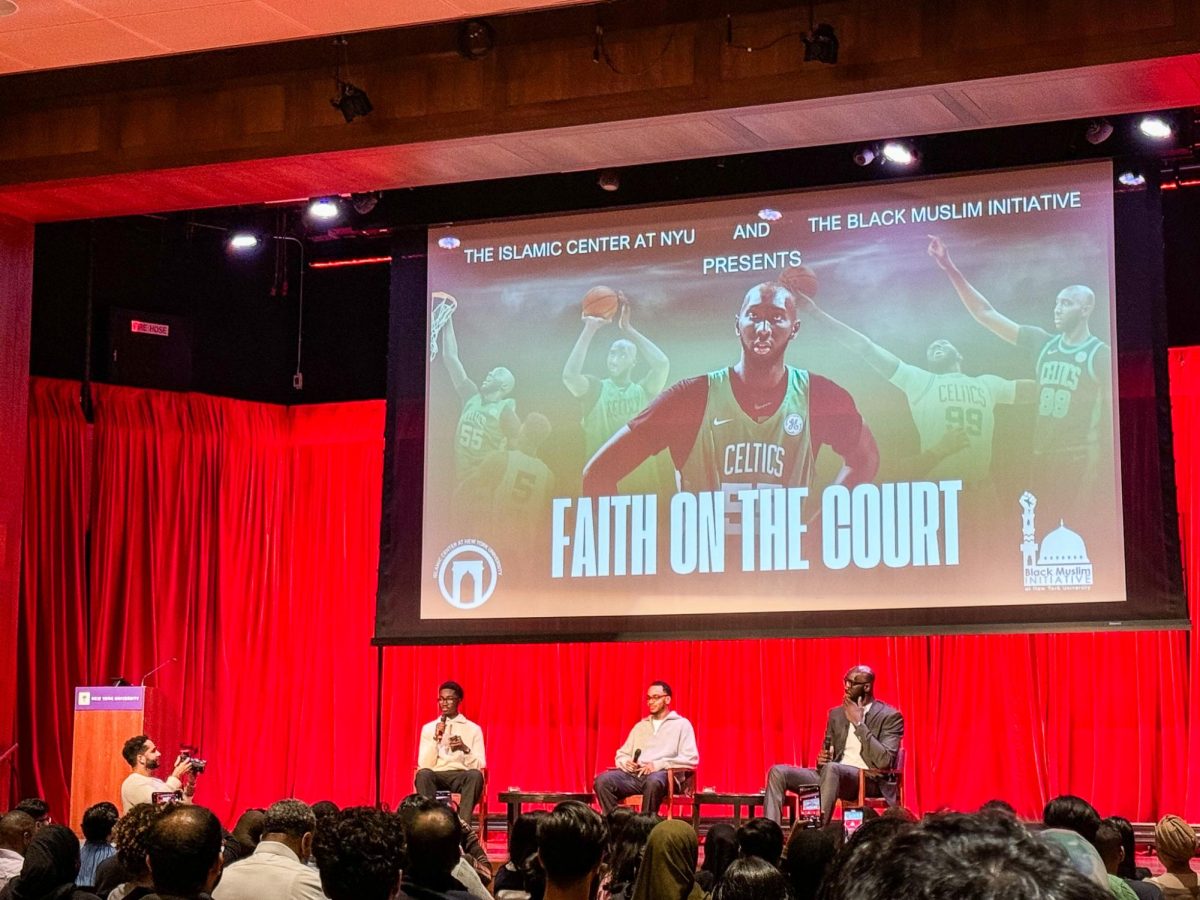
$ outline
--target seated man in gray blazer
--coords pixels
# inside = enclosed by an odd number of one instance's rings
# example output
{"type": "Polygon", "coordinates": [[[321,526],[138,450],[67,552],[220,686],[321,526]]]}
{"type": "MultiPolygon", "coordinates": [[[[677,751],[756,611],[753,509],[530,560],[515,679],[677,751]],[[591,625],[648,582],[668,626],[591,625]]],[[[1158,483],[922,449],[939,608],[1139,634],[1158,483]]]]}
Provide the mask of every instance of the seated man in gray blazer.
{"type": "MultiPolygon", "coordinates": [[[[904,730],[903,713],[874,697],[875,674],[868,666],[858,664],[845,674],[843,703],[829,710],[826,730],[816,769],[777,764],[768,771],[764,807],[765,816],[779,823],[784,792],[819,789],[822,827],[830,822],[838,799],[858,799],[859,770],[894,768],[904,730]]],[[[897,804],[897,787],[893,781],[867,778],[868,795],[883,797],[890,807],[897,804]]]]}

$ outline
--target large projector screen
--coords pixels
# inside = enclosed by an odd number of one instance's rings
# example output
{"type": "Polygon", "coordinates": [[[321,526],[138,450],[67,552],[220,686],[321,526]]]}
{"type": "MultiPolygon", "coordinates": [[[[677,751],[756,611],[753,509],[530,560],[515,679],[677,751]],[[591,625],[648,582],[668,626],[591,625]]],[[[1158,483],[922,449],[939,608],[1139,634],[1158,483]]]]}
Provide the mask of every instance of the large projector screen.
{"type": "Polygon", "coordinates": [[[423,505],[384,514],[421,523],[419,583],[406,585],[386,559],[398,536],[385,533],[378,640],[529,639],[687,634],[730,635],[1170,621],[1184,617],[1161,487],[1155,395],[1154,324],[1160,300],[1146,284],[1129,322],[1119,308],[1112,168],[1103,162],[431,229],[427,249],[423,505]],[[1141,459],[1122,467],[1122,415],[1139,419],[1141,459]],[[1124,365],[1132,365],[1131,405],[1119,404],[1124,365]],[[1125,548],[1150,545],[1156,558],[1136,560],[1125,548]],[[1129,491],[1152,498],[1122,504],[1129,491]]]}

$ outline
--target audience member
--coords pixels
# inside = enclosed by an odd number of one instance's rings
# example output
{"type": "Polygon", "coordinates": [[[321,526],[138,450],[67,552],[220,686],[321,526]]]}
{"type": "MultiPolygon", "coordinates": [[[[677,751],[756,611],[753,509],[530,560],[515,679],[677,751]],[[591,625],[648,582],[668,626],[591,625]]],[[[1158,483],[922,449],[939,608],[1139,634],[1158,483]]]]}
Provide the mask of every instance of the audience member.
{"type": "Polygon", "coordinates": [[[607,859],[598,895],[599,900],[629,900],[632,896],[642,855],[651,832],[660,820],[657,815],[645,813],[627,817],[616,835],[610,834],[608,844],[607,859]]]}
{"type": "Polygon", "coordinates": [[[557,805],[550,813],[538,822],[537,833],[538,856],[546,877],[545,900],[588,900],[594,882],[599,871],[607,839],[607,828],[603,819],[587,805],[576,801],[566,801],[557,805]]]}
{"type": "Polygon", "coordinates": [[[110,842],[110,835],[118,819],[118,812],[116,806],[110,802],[104,801],[88,808],[82,817],[81,827],[85,840],[80,849],[80,868],[76,880],[76,885],[91,888],[97,884],[97,870],[99,865],[115,855],[116,851],[110,842]]]}
{"type": "Polygon", "coordinates": [[[122,756],[132,770],[121,785],[122,813],[128,812],[135,804],[155,801],[154,794],[180,792],[183,799],[189,802],[195,790],[195,779],[192,769],[192,762],[181,755],[177,757],[172,773],[164,780],[154,776],[161,763],[161,752],[147,735],[141,734],[127,739],[122,748],[122,756]]]}
{"type": "Polygon", "coordinates": [[[1056,828],[1070,830],[1079,834],[1090,843],[1094,843],[1096,831],[1100,823],[1100,816],[1091,804],[1079,797],[1072,795],[1061,795],[1050,800],[1045,806],[1043,812],[1043,822],[1047,828],[1056,828]]]}
{"type": "Polygon", "coordinates": [[[1103,819],[1097,830],[1095,845],[1107,872],[1110,890],[1120,900],[1138,900],[1143,897],[1147,900],[1161,900],[1161,891],[1154,885],[1145,882],[1127,881],[1119,875],[1120,864],[1124,858],[1123,837],[1120,828],[1110,819],[1103,819]]]}
{"type": "Polygon", "coordinates": [[[1018,817],[1015,808],[1009,803],[1001,799],[992,799],[983,803],[980,807],[979,812],[991,814],[1003,814],[1015,819],[1018,817]]]}
{"type": "Polygon", "coordinates": [[[372,807],[361,806],[346,808],[331,818],[317,833],[314,845],[323,891],[330,900],[389,900],[397,888],[404,851],[404,839],[397,817],[372,807]]]}
{"type": "MultiPolygon", "coordinates": [[[[313,804],[312,808],[316,821],[316,830],[319,832],[324,823],[337,814],[340,810],[338,806],[333,801],[327,800],[322,800],[313,804]]],[[[310,854],[306,864],[315,871],[318,869],[314,853],[310,854]]]]}
{"type": "Polygon", "coordinates": [[[52,823],[49,806],[46,800],[39,797],[22,799],[13,810],[27,813],[34,821],[36,830],[52,823]]]}
{"type": "Polygon", "coordinates": [[[913,825],[900,819],[876,817],[872,819],[864,818],[863,824],[844,842],[841,850],[833,861],[826,877],[827,882],[852,881],[862,876],[865,871],[873,866],[876,849],[891,841],[895,836],[913,827],[913,825]]]}
{"type": "Polygon", "coordinates": [[[823,829],[811,828],[794,828],[788,840],[783,869],[789,880],[796,900],[814,900],[823,881],[837,853],[840,827],[832,826],[823,829]]]}
{"type": "Polygon", "coordinates": [[[1197,842],[1196,833],[1188,823],[1178,816],[1166,815],[1155,826],[1155,853],[1166,870],[1163,874],[1150,879],[1149,882],[1159,887],[1165,900],[1194,900],[1200,896],[1197,874],[1190,869],[1190,860],[1196,854],[1197,842]]]}
{"type": "Polygon", "coordinates": [[[1102,861],[1094,846],[1075,831],[1061,828],[1047,828],[1035,833],[1037,838],[1050,845],[1058,848],[1066,857],[1071,867],[1093,883],[1111,893],[1108,878],[1102,861]]]}
{"type": "Polygon", "coordinates": [[[1151,872],[1147,867],[1136,866],[1136,842],[1134,830],[1131,822],[1126,818],[1119,816],[1112,816],[1104,820],[1111,823],[1120,831],[1124,855],[1118,869],[1118,874],[1125,879],[1133,881],[1143,881],[1151,876],[1151,872]]]}
{"type": "Polygon", "coordinates": [[[451,874],[462,859],[461,844],[462,824],[454,811],[433,801],[431,807],[411,809],[403,814],[401,818],[407,850],[406,862],[402,869],[399,898],[457,900],[471,900],[472,896],[451,874]]]}
{"type": "Polygon", "coordinates": [[[160,900],[207,900],[221,876],[223,866],[221,826],[215,815],[207,808],[188,804],[168,808],[152,822],[147,839],[147,858],[155,893],[146,896],[160,900]]]}
{"type": "Polygon", "coordinates": [[[544,892],[544,879],[537,858],[537,824],[547,813],[541,810],[518,815],[508,836],[509,860],[497,871],[493,884],[493,892],[497,900],[539,900],[544,892]]]}
{"type": "Polygon", "coordinates": [[[658,823],[650,834],[635,885],[633,900],[702,900],[705,892],[695,881],[699,845],[697,835],[690,825],[679,820],[668,820],[658,823]]]}
{"type": "MultiPolygon", "coordinates": [[[[969,897],[981,900],[1112,900],[1111,895],[1070,868],[1061,852],[1031,836],[1020,823],[1005,815],[933,814],[915,825],[882,818],[871,824],[877,836],[848,842],[841,854],[866,858],[859,863],[835,865],[818,896],[824,900],[958,900],[969,897]]],[[[853,836],[865,835],[867,825],[853,836]]]]}
{"type": "Polygon", "coordinates": [[[224,869],[221,882],[212,893],[215,900],[324,900],[319,875],[305,863],[311,852],[317,819],[308,805],[297,799],[286,799],[275,802],[266,812],[261,838],[252,855],[236,862],[224,869]]]}
{"type": "Polygon", "coordinates": [[[738,842],[737,833],[731,824],[719,823],[709,827],[704,839],[704,860],[696,875],[696,881],[705,893],[711,894],[719,880],[732,862],[738,858],[738,842]]]}
{"type": "Polygon", "coordinates": [[[117,855],[99,866],[96,893],[111,900],[140,900],[153,892],[153,884],[147,864],[149,829],[166,808],[147,803],[136,805],[117,821],[112,833],[117,855]]]}
{"type": "Polygon", "coordinates": [[[31,840],[25,854],[20,874],[11,880],[0,894],[6,900],[98,900],[97,895],[75,886],[79,865],[79,843],[74,833],[63,825],[47,824],[38,829],[31,840]]]}
{"type": "Polygon", "coordinates": [[[244,811],[237,821],[231,835],[238,848],[236,855],[226,851],[226,863],[250,856],[254,851],[261,839],[266,817],[265,810],[258,808],[251,808],[244,811]]]}
{"type": "Polygon", "coordinates": [[[757,857],[778,868],[783,849],[784,836],[780,825],[770,819],[759,817],[750,820],[737,830],[737,840],[741,857],[757,857]]]}
{"type": "Polygon", "coordinates": [[[407,832],[419,812],[433,810],[449,810],[459,821],[458,831],[460,842],[458,858],[450,872],[451,877],[472,896],[484,900],[488,900],[490,895],[482,880],[474,859],[465,855],[464,844],[467,837],[474,837],[474,832],[446,805],[418,794],[411,794],[402,801],[397,812],[402,829],[407,832]]]}
{"type": "Polygon", "coordinates": [[[757,855],[750,855],[737,860],[732,863],[718,883],[711,900],[793,900],[793,895],[787,880],[778,869],[757,855]]]}
{"type": "Polygon", "coordinates": [[[25,854],[36,828],[35,821],[28,813],[15,809],[0,817],[0,889],[4,888],[8,882],[20,873],[23,863],[25,854]]]}

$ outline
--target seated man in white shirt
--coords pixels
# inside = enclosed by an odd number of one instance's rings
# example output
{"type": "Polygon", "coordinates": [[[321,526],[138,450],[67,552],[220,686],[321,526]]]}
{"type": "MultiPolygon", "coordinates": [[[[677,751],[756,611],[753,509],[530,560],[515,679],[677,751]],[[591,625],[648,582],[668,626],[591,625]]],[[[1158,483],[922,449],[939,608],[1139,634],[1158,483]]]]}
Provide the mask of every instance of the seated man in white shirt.
{"type": "Polygon", "coordinates": [[[0,888],[4,887],[10,880],[20,874],[24,861],[24,855],[35,832],[35,820],[30,816],[21,810],[12,810],[0,818],[0,888]]]}
{"type": "Polygon", "coordinates": [[[690,722],[671,709],[672,689],[666,682],[660,680],[651,683],[646,696],[649,716],[636,724],[615,756],[616,768],[605,771],[596,777],[594,787],[597,799],[606,815],[623,799],[640,793],[642,797],[642,812],[656,814],[668,793],[667,786],[668,768],[696,769],[699,759],[694,730],[690,722]]]}
{"type": "Polygon", "coordinates": [[[311,852],[317,819],[308,804],[296,799],[285,799],[272,804],[266,811],[263,834],[252,855],[229,865],[223,871],[221,880],[212,893],[213,900],[324,900],[318,872],[306,864],[311,852]]]}
{"type": "Polygon", "coordinates": [[[469,820],[484,783],[482,770],[487,765],[482,732],[479,726],[460,714],[459,708],[464,696],[463,688],[457,682],[447,681],[440,686],[438,699],[439,717],[423,726],[420,736],[415,791],[425,797],[435,800],[438,790],[460,793],[459,815],[465,822],[469,820]]]}
{"type": "Polygon", "coordinates": [[[123,781],[121,789],[122,814],[128,813],[131,808],[140,803],[152,803],[154,793],[182,791],[185,802],[189,802],[195,790],[195,778],[185,781],[192,772],[192,762],[182,756],[176,759],[173,772],[165,781],[152,775],[160,766],[161,752],[149,737],[143,734],[131,738],[123,745],[122,756],[132,769],[131,774],[123,781]]]}
{"type": "MultiPolygon", "coordinates": [[[[838,799],[857,799],[861,769],[894,769],[904,730],[903,713],[874,696],[875,674],[868,666],[858,664],[844,675],[844,701],[829,710],[826,730],[816,769],[784,765],[773,766],[768,772],[764,806],[764,816],[780,823],[782,802],[786,791],[819,790],[822,827],[831,820],[838,799]]],[[[895,783],[868,778],[866,787],[869,796],[882,796],[891,807],[897,804],[897,787],[895,783]]]]}

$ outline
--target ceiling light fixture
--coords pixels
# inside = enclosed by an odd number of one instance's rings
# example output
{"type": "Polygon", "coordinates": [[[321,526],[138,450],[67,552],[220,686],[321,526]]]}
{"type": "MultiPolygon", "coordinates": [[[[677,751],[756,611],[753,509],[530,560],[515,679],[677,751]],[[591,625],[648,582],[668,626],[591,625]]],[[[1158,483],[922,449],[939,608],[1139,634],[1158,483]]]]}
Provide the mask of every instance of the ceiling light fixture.
{"type": "Polygon", "coordinates": [[[338,218],[340,214],[340,207],[336,199],[332,197],[324,197],[311,200],[308,207],[308,214],[312,217],[319,220],[326,221],[332,220],[338,218]]]}
{"type": "Polygon", "coordinates": [[[882,147],[882,155],[887,161],[897,165],[907,166],[915,162],[916,156],[911,147],[901,142],[889,141],[882,147]]]}
{"type": "Polygon", "coordinates": [[[1143,116],[1139,124],[1139,130],[1144,136],[1156,140],[1162,140],[1169,139],[1174,134],[1170,123],[1162,117],[1157,115],[1143,116]]]}
{"type": "Polygon", "coordinates": [[[1109,139],[1112,135],[1114,130],[1113,125],[1105,117],[1091,121],[1087,126],[1084,135],[1086,141],[1092,145],[1098,145],[1103,143],[1109,139]]]}

